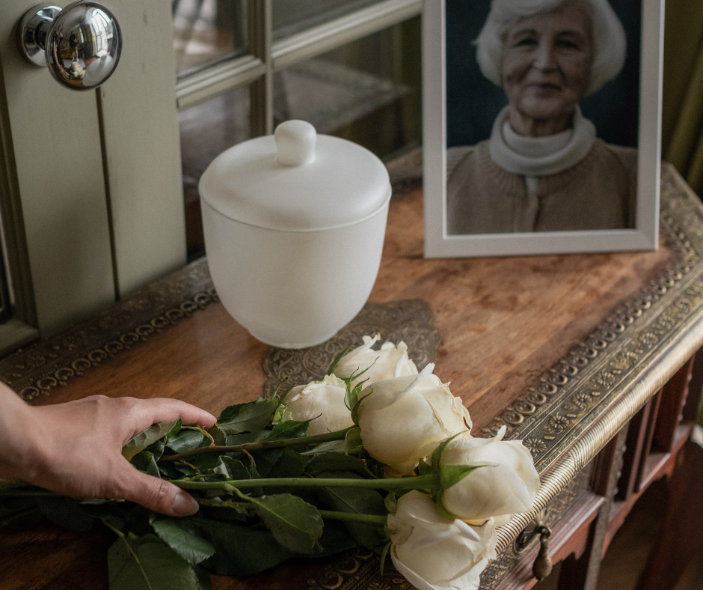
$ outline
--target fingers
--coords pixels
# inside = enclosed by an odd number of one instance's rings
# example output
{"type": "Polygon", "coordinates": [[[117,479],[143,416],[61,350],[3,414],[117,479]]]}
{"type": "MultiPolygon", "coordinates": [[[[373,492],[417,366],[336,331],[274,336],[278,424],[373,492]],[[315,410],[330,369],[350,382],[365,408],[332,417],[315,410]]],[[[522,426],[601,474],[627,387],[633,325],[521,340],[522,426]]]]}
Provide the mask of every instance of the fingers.
{"type": "Polygon", "coordinates": [[[109,496],[116,499],[122,499],[134,502],[159,513],[176,517],[188,516],[197,512],[199,507],[195,499],[185,491],[168,482],[138,471],[130,465],[125,463],[125,469],[120,469],[119,482],[120,490],[115,490],[109,496]]]}
{"type": "Polygon", "coordinates": [[[154,424],[161,422],[173,421],[180,418],[185,425],[198,425],[207,428],[212,427],[216,422],[216,418],[204,410],[182,401],[168,398],[154,398],[152,399],[139,400],[134,409],[135,421],[135,432],[140,432],[154,424]]]}

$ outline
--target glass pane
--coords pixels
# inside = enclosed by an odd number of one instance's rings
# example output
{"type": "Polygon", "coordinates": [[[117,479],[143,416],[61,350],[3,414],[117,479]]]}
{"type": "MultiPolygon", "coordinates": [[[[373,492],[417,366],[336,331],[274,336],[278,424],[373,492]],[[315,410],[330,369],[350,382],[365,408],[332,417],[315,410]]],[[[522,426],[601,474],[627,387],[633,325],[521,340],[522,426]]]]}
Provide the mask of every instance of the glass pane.
{"type": "Polygon", "coordinates": [[[229,147],[251,137],[249,119],[249,87],[241,87],[180,113],[179,117],[181,142],[184,197],[186,220],[186,235],[189,261],[204,255],[204,245],[198,186],[200,178],[213,159],[229,147]]]}
{"type": "Polygon", "coordinates": [[[248,49],[245,0],[172,0],[172,10],[174,25],[174,48],[176,56],[177,72],[179,77],[198,70],[223,60],[243,54],[248,49]]]}
{"type": "Polygon", "coordinates": [[[336,135],[360,143],[384,159],[418,145],[420,141],[420,22],[418,17],[304,62],[288,67],[274,76],[274,124],[290,119],[303,119],[313,124],[320,133],[336,135]]]}
{"type": "Polygon", "coordinates": [[[371,4],[377,3],[382,0],[272,0],[273,36],[275,40],[290,36],[299,32],[335,19],[371,4]]]}

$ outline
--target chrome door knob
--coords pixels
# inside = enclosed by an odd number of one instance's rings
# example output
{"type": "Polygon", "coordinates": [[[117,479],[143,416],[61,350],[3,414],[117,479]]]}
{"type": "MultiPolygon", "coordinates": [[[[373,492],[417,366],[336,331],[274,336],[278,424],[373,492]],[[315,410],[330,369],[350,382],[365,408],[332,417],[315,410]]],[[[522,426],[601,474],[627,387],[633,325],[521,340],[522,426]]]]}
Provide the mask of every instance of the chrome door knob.
{"type": "Polygon", "coordinates": [[[48,67],[54,78],[63,85],[76,90],[86,90],[96,88],[108,79],[115,69],[121,53],[122,39],[119,25],[112,12],[95,2],[83,0],[71,4],[64,9],[50,4],[38,4],[25,13],[18,26],[18,43],[20,50],[27,60],[39,67],[48,67]]]}

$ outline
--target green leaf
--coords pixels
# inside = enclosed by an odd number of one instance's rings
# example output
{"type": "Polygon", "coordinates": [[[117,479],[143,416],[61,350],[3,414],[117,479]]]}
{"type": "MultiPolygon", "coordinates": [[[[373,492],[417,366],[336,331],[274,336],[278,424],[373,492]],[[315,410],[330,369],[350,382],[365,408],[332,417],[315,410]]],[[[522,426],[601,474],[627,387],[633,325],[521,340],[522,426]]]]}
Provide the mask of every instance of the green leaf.
{"type": "Polygon", "coordinates": [[[437,494],[435,498],[435,507],[438,513],[441,517],[451,521],[455,520],[457,517],[446,509],[443,503],[443,498],[444,490],[440,490],[437,494]]]}
{"type": "Polygon", "coordinates": [[[292,552],[303,554],[312,554],[313,550],[323,531],[323,521],[316,507],[291,494],[278,494],[259,498],[246,498],[256,507],[256,511],[279,544],[292,552]]]}
{"type": "Polygon", "coordinates": [[[131,460],[134,456],[142,451],[158,440],[167,435],[174,427],[177,421],[170,421],[153,425],[131,439],[127,443],[122,450],[122,454],[127,460],[131,460]]]}
{"type": "Polygon", "coordinates": [[[187,458],[186,462],[196,468],[202,473],[210,473],[216,468],[219,463],[219,457],[221,456],[216,453],[204,453],[187,458]]]}
{"type": "Polygon", "coordinates": [[[161,462],[157,464],[162,479],[180,479],[182,474],[178,471],[177,465],[172,462],[161,462]]]}
{"type": "Polygon", "coordinates": [[[182,420],[179,418],[176,422],[172,428],[164,437],[164,443],[166,443],[181,430],[182,424],[182,420]]]}
{"type": "Polygon", "coordinates": [[[256,469],[261,477],[268,477],[271,470],[283,454],[283,448],[271,449],[255,451],[250,454],[255,458],[256,469]]]}
{"type": "Polygon", "coordinates": [[[136,539],[120,538],[108,550],[108,570],[110,590],[200,590],[197,577],[193,568],[176,553],[154,535],[147,535],[136,539]]]}
{"type": "Polygon", "coordinates": [[[279,405],[274,413],[274,414],[272,418],[272,424],[276,424],[281,422],[286,409],[287,408],[283,405],[279,405]]]}
{"type": "Polygon", "coordinates": [[[308,464],[305,470],[308,474],[316,475],[322,472],[337,471],[364,471],[365,467],[364,461],[356,457],[345,455],[347,454],[337,452],[317,454],[308,464]]]}
{"type": "Polygon", "coordinates": [[[300,421],[288,420],[275,425],[270,434],[265,440],[279,440],[297,438],[303,437],[307,431],[310,421],[300,421]]]}
{"type": "Polygon", "coordinates": [[[181,453],[190,451],[199,447],[205,438],[205,436],[200,432],[192,430],[182,430],[167,441],[166,446],[167,447],[177,453],[181,453]]]}
{"type": "Polygon", "coordinates": [[[0,478],[0,491],[21,487],[29,485],[25,482],[21,480],[11,479],[6,479],[0,478]]]}
{"type": "Polygon", "coordinates": [[[384,504],[387,511],[391,514],[395,514],[397,507],[397,500],[396,493],[393,491],[386,496],[384,500],[384,504]]]}
{"type": "Polygon", "coordinates": [[[83,511],[94,518],[109,523],[109,525],[120,530],[125,530],[128,526],[128,519],[130,515],[129,505],[122,501],[99,499],[85,499],[80,501],[80,506],[83,511]]]}
{"type": "Polygon", "coordinates": [[[306,467],[310,461],[310,458],[287,448],[270,470],[267,477],[272,478],[294,478],[302,476],[306,469],[306,467]]]}
{"type": "Polygon", "coordinates": [[[177,520],[164,517],[157,517],[152,523],[155,532],[163,541],[181,557],[191,565],[196,565],[215,554],[215,549],[211,543],[204,539],[182,528],[179,524],[177,520]]]}
{"type": "Polygon", "coordinates": [[[334,370],[343,356],[347,353],[350,347],[348,346],[335,356],[327,371],[326,375],[332,375],[334,370]]]}
{"type": "Polygon", "coordinates": [[[155,459],[153,453],[145,450],[140,452],[132,458],[131,463],[139,470],[160,478],[161,476],[155,459]]]}
{"type": "Polygon", "coordinates": [[[348,431],[345,437],[345,450],[346,454],[351,455],[358,453],[363,449],[363,445],[361,436],[361,432],[360,428],[356,427],[348,431]]]}
{"type": "Polygon", "coordinates": [[[72,530],[81,531],[89,531],[93,526],[94,518],[81,508],[78,500],[62,496],[47,497],[38,498],[38,505],[41,513],[53,523],[58,526],[72,530]]]}
{"type": "Polygon", "coordinates": [[[43,518],[38,506],[36,497],[5,497],[0,499],[0,530],[25,530],[30,529],[37,525],[43,518]]]}
{"type": "Polygon", "coordinates": [[[366,398],[373,394],[373,390],[371,389],[368,394],[362,397],[357,396],[357,400],[351,411],[351,417],[353,422],[358,425],[359,421],[359,413],[361,410],[361,402],[366,398]]]}
{"type": "Polygon", "coordinates": [[[145,449],[153,454],[154,460],[158,462],[162,456],[165,449],[164,443],[160,439],[145,449]]]}
{"type": "Polygon", "coordinates": [[[225,409],[220,416],[217,423],[220,430],[226,434],[236,434],[261,430],[270,424],[273,414],[278,406],[279,402],[278,398],[268,399],[260,399],[253,402],[231,406],[225,409]]]}
{"type": "Polygon", "coordinates": [[[233,435],[227,435],[225,438],[227,446],[232,446],[264,440],[270,436],[271,432],[270,430],[260,430],[258,431],[250,432],[233,435]]]}
{"type": "Polygon", "coordinates": [[[357,547],[357,543],[351,537],[347,529],[342,522],[328,519],[324,524],[323,534],[315,548],[314,557],[320,557],[332,555],[357,547]]]}
{"type": "Polygon", "coordinates": [[[227,445],[226,439],[226,435],[218,428],[217,424],[210,428],[206,432],[213,438],[215,445],[222,446],[227,445]]]}
{"type": "Polygon", "coordinates": [[[324,442],[314,446],[308,450],[302,452],[303,455],[315,455],[332,452],[344,454],[346,449],[346,442],[343,440],[336,440],[332,441],[324,442]]]}
{"type": "Polygon", "coordinates": [[[430,464],[425,461],[425,459],[421,459],[418,466],[418,471],[419,475],[429,475],[437,473],[438,470],[430,464]]]}
{"type": "Polygon", "coordinates": [[[205,518],[200,515],[183,519],[182,526],[197,535],[206,539],[212,543],[216,550],[215,554],[203,563],[212,572],[221,575],[243,577],[270,569],[295,555],[278,544],[269,530],[263,527],[259,528],[205,518]]]}
{"type": "Polygon", "coordinates": [[[293,385],[288,385],[283,391],[279,393],[279,392],[284,384],[285,386],[288,379],[288,377],[284,377],[282,381],[277,385],[271,397],[273,398],[277,398],[279,405],[285,403],[286,398],[295,386],[293,385]]]}
{"type": "MultiPolygon", "coordinates": [[[[180,463],[175,463],[174,467],[176,471],[186,477],[191,477],[197,475],[198,471],[187,465],[180,463]]],[[[174,479],[179,479],[178,477],[174,479]]]]}
{"type": "Polygon", "coordinates": [[[380,559],[380,572],[383,577],[384,572],[385,562],[389,551],[391,547],[391,542],[388,542],[383,548],[380,559]]]}
{"type": "Polygon", "coordinates": [[[196,566],[194,569],[198,582],[200,590],[212,590],[211,578],[209,573],[204,567],[200,566],[196,566]]]}
{"type": "Polygon", "coordinates": [[[463,432],[457,434],[442,441],[434,451],[431,456],[431,465],[438,471],[441,463],[441,458],[446,447],[452,440],[459,436],[463,434],[463,432]]]}
{"type": "Polygon", "coordinates": [[[459,465],[445,465],[440,470],[440,483],[442,488],[446,489],[458,483],[474,470],[478,468],[478,466],[459,465]]]}
{"type": "Polygon", "coordinates": [[[352,382],[356,375],[352,375],[352,376],[344,380],[346,385],[345,398],[345,405],[351,412],[357,403],[359,395],[362,390],[361,384],[357,384],[356,386],[352,387],[352,382]]]}
{"type": "MultiPolygon", "coordinates": [[[[332,509],[338,511],[360,514],[387,515],[384,499],[380,492],[374,489],[336,487],[322,488],[318,491],[319,498],[332,509]]],[[[379,547],[387,541],[382,525],[344,522],[354,540],[360,545],[367,547],[379,547]]],[[[347,473],[322,473],[317,477],[324,477],[362,479],[359,475],[347,473]]]]}
{"type": "Polygon", "coordinates": [[[218,457],[218,464],[213,470],[214,473],[224,475],[228,479],[237,480],[246,479],[250,479],[250,475],[248,470],[241,461],[225,455],[223,455],[218,457]]]}

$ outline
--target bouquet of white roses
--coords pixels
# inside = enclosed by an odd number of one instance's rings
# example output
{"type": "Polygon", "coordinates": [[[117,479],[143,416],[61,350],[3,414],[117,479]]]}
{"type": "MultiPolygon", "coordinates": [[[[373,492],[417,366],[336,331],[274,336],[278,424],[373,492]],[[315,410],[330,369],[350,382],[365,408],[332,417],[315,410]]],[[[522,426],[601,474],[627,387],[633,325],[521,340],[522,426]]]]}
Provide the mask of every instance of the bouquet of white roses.
{"type": "Polygon", "coordinates": [[[85,530],[98,518],[119,536],[108,557],[111,590],[140,587],[198,589],[209,588],[209,572],[240,577],[262,571],[297,555],[326,556],[360,545],[380,553],[382,566],[388,554],[400,573],[421,590],[478,589],[480,573],[495,556],[496,529],[514,513],[530,510],[540,483],[530,454],[520,441],[503,441],[504,430],[491,439],[472,438],[469,412],[433,372],[432,363],[419,373],[404,344],[386,343],[375,351],[376,338],[365,337],[363,346],[337,356],[324,380],[292,388],[271,398],[227,407],[210,430],[173,424],[157,424],[130,441],[122,452],[137,469],[168,480],[189,491],[202,506],[197,515],[180,519],[159,516],[126,502],[88,501],[18,492],[0,502],[0,511],[27,510],[27,502],[37,502],[42,513],[57,523],[85,530]]]}

